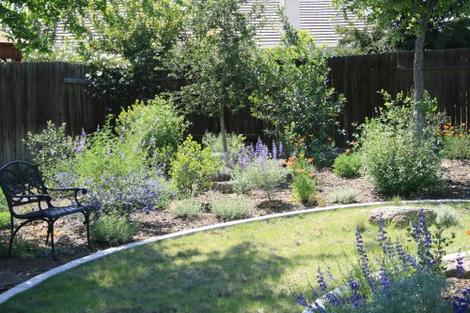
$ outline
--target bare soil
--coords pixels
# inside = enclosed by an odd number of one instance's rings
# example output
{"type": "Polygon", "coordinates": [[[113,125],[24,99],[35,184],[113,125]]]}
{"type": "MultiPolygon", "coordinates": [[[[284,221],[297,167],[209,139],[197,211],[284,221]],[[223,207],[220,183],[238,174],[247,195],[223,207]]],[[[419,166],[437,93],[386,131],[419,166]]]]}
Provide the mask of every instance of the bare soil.
{"type": "MultiPolygon", "coordinates": [[[[55,229],[57,260],[51,260],[50,249],[45,243],[47,228],[45,223],[38,223],[21,229],[15,241],[12,258],[6,256],[9,234],[9,230],[0,230],[0,277],[2,272],[15,273],[20,281],[24,281],[43,272],[72,260],[109,247],[108,245],[101,243],[94,243],[91,250],[87,249],[85,231],[82,216],[73,216],[58,220],[55,229]]],[[[206,212],[194,219],[183,219],[174,217],[169,210],[160,210],[146,213],[140,212],[131,214],[131,219],[140,225],[138,233],[133,237],[132,241],[137,241],[151,237],[221,222],[213,214],[206,212]]],[[[470,160],[460,161],[445,160],[442,166],[443,185],[441,189],[422,195],[413,196],[409,199],[430,198],[461,199],[470,199],[470,160]]],[[[365,178],[345,179],[336,176],[327,168],[316,173],[319,180],[320,205],[330,205],[333,200],[331,195],[335,190],[354,189],[357,194],[356,201],[362,203],[386,200],[384,197],[374,192],[373,186],[365,178]]],[[[249,194],[253,201],[254,205],[251,216],[259,216],[274,213],[296,210],[306,207],[296,201],[287,185],[276,192],[275,199],[268,199],[264,192],[256,191],[249,194]]],[[[217,192],[211,191],[199,197],[202,202],[210,203],[213,198],[223,196],[217,192]]],[[[0,284],[0,292],[10,289],[14,284],[4,284],[0,284]]]]}

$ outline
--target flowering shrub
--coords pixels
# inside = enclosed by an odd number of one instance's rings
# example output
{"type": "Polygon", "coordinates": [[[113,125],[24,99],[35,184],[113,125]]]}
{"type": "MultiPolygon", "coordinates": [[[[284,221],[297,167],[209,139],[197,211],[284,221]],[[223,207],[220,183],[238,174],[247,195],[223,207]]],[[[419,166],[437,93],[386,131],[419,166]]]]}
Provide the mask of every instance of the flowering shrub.
{"type": "Polygon", "coordinates": [[[368,175],[379,192],[390,195],[405,194],[422,191],[424,189],[436,187],[439,177],[440,159],[437,142],[436,129],[439,122],[438,117],[433,111],[436,105],[435,100],[426,95],[424,102],[426,107],[431,108],[426,111],[426,125],[422,138],[417,138],[412,112],[413,98],[400,92],[394,101],[389,95],[385,95],[386,102],[385,107],[380,116],[369,120],[364,124],[359,142],[363,163],[363,171],[368,175]]]}
{"type": "Polygon", "coordinates": [[[459,127],[452,126],[452,125],[448,123],[444,124],[443,128],[440,133],[443,145],[443,156],[448,159],[470,159],[470,130],[465,128],[466,124],[463,124],[459,127]]]}
{"type": "Polygon", "coordinates": [[[92,205],[103,212],[112,212],[117,211],[127,214],[133,211],[148,211],[165,207],[174,196],[171,186],[160,176],[158,172],[152,173],[152,171],[144,168],[121,176],[102,176],[99,182],[92,182],[89,188],[92,205]]]}
{"type": "Polygon", "coordinates": [[[202,148],[200,144],[193,140],[191,136],[188,136],[187,138],[178,149],[175,159],[173,162],[170,174],[175,185],[181,195],[186,196],[205,191],[211,186],[211,179],[217,172],[221,165],[220,160],[212,155],[212,150],[208,147],[202,148]]]}
{"type": "MultiPolygon", "coordinates": [[[[377,240],[383,253],[374,257],[379,263],[373,264],[366,251],[365,245],[360,231],[356,230],[356,246],[358,254],[358,270],[355,275],[346,280],[348,284],[341,288],[331,290],[323,272],[318,271],[318,290],[314,294],[323,293],[323,297],[311,303],[302,296],[297,297],[297,302],[306,308],[304,312],[329,312],[333,313],[346,312],[369,312],[373,313],[408,312],[412,313],[425,312],[449,312],[454,308],[454,312],[463,313],[470,308],[470,291],[463,290],[461,297],[456,296],[451,303],[442,298],[442,293],[446,287],[445,277],[442,273],[442,257],[445,247],[450,243],[451,239],[444,237],[439,229],[433,235],[427,226],[424,214],[421,211],[419,219],[412,227],[410,237],[416,244],[418,253],[417,257],[412,256],[398,241],[394,242],[389,237],[383,223],[380,224],[377,240]]],[[[462,262],[457,261],[458,272],[462,272],[462,262]]]]}
{"type": "Polygon", "coordinates": [[[81,141],[66,134],[66,126],[64,123],[57,127],[52,121],[48,121],[46,129],[36,134],[29,132],[28,133],[23,141],[32,157],[32,159],[39,167],[46,179],[52,178],[57,172],[57,167],[65,161],[73,157],[75,152],[80,149],[80,145],[81,141]]]}
{"type": "Polygon", "coordinates": [[[238,163],[233,172],[233,181],[234,187],[237,192],[245,193],[254,189],[260,189],[266,192],[269,198],[271,198],[275,189],[286,179],[286,170],[282,167],[280,161],[276,159],[280,151],[274,148],[274,154],[269,152],[268,147],[259,139],[255,147],[244,147],[240,154],[238,163]]]}
{"type": "Polygon", "coordinates": [[[188,124],[185,120],[183,115],[178,114],[177,110],[171,99],[165,99],[160,97],[144,102],[137,102],[132,106],[120,113],[115,128],[118,136],[124,140],[126,145],[129,145],[134,151],[142,151],[148,159],[154,164],[160,164],[169,165],[171,161],[174,157],[178,147],[183,138],[183,134],[186,129],[188,124]]]}
{"type": "Polygon", "coordinates": [[[349,178],[360,177],[361,162],[362,163],[360,156],[356,152],[352,154],[342,154],[337,157],[334,162],[333,167],[333,172],[338,176],[349,178]]]}

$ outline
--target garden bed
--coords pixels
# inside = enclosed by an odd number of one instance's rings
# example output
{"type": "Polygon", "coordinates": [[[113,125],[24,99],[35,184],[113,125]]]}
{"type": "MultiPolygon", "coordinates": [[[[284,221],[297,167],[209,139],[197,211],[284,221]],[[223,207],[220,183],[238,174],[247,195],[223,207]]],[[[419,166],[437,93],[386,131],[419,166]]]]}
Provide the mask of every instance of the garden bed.
{"type": "MultiPolygon", "coordinates": [[[[315,278],[316,267],[328,265],[336,276],[344,274],[344,266],[354,261],[354,232],[358,225],[365,225],[363,234],[367,249],[378,249],[374,243],[378,228],[367,223],[369,209],[359,207],[264,221],[234,226],[226,229],[216,229],[184,237],[155,243],[124,251],[57,276],[27,292],[19,295],[0,308],[10,312],[30,312],[32,307],[38,308],[39,312],[78,312],[98,310],[112,312],[182,312],[188,307],[193,312],[292,312],[295,294],[307,292],[315,278]],[[46,296],[55,294],[53,298],[46,296]]],[[[457,234],[454,244],[449,248],[449,252],[468,249],[468,236],[464,231],[470,223],[467,204],[451,204],[460,218],[461,226],[450,229],[457,234]]],[[[389,232],[391,237],[404,241],[404,230],[391,227],[389,232]]]]}
{"type": "MultiPolygon", "coordinates": [[[[14,249],[14,256],[10,258],[5,257],[9,231],[5,229],[0,231],[1,240],[0,247],[1,251],[0,264],[1,272],[13,273],[17,279],[0,287],[0,291],[4,291],[19,283],[59,265],[69,261],[89,254],[91,251],[87,250],[82,217],[72,218],[60,219],[56,224],[56,239],[59,258],[56,262],[50,259],[50,248],[45,246],[47,227],[45,223],[40,223],[36,226],[26,227],[21,230],[17,239],[14,249]]],[[[201,213],[197,218],[185,219],[175,217],[169,210],[157,211],[132,213],[131,219],[140,226],[138,233],[131,240],[136,241],[156,236],[213,224],[221,221],[211,213],[201,213]]],[[[320,183],[320,197],[326,201],[322,205],[333,204],[330,195],[336,190],[354,188],[357,192],[357,202],[363,203],[387,200],[385,198],[373,192],[373,187],[365,178],[350,179],[338,178],[327,168],[316,173],[320,183]]],[[[440,192],[414,198],[470,199],[470,161],[446,160],[443,165],[444,186],[440,192]]],[[[294,201],[291,190],[286,187],[277,191],[275,199],[269,200],[262,191],[254,191],[250,193],[254,206],[250,216],[256,216],[302,209],[306,208],[294,201]]],[[[221,194],[211,191],[200,196],[201,202],[210,202],[213,198],[222,196],[221,194]]],[[[96,243],[92,252],[108,248],[108,244],[96,243]]]]}

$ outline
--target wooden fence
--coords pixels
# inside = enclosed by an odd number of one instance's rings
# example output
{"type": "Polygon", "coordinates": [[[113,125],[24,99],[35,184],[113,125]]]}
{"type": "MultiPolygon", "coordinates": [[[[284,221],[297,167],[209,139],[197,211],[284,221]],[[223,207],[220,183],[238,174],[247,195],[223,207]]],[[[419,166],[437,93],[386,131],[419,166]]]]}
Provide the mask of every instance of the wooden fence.
{"type": "MultiPolygon", "coordinates": [[[[28,158],[22,140],[28,131],[37,132],[44,128],[48,119],[58,123],[66,122],[68,131],[72,134],[78,134],[82,128],[90,132],[104,120],[107,110],[105,104],[95,102],[86,91],[86,85],[82,84],[85,77],[86,67],[78,64],[52,63],[0,63],[0,164],[10,160],[28,158]]],[[[411,88],[413,80],[412,62],[413,52],[400,52],[378,55],[336,57],[328,59],[331,69],[330,82],[337,90],[345,95],[347,102],[340,121],[347,134],[342,140],[350,137],[354,130],[354,124],[363,122],[366,117],[374,116],[378,107],[384,103],[378,91],[385,90],[392,94],[411,88]]],[[[425,87],[430,93],[438,98],[440,110],[447,113],[454,124],[470,123],[470,49],[430,51],[425,53],[425,87]]],[[[260,121],[251,117],[249,107],[236,114],[227,116],[227,127],[229,131],[243,133],[253,140],[262,133],[264,124],[260,121]]],[[[206,130],[218,131],[218,120],[193,115],[189,117],[192,124],[189,131],[196,137],[200,137],[206,130]]]]}
{"type": "Polygon", "coordinates": [[[2,63],[0,67],[0,164],[15,159],[23,159],[28,157],[22,140],[28,132],[38,132],[44,128],[48,119],[58,124],[67,122],[67,129],[70,133],[77,134],[83,128],[89,131],[96,129],[97,125],[102,122],[106,112],[106,107],[94,104],[90,96],[85,91],[87,85],[77,84],[77,79],[84,78],[86,67],[82,65],[61,63],[2,63]]]}
{"type": "MultiPolygon", "coordinates": [[[[347,102],[341,118],[342,126],[345,130],[348,138],[354,130],[353,123],[362,123],[367,117],[375,116],[377,109],[384,103],[379,91],[384,90],[393,95],[400,91],[407,91],[411,89],[413,84],[413,52],[398,52],[376,55],[337,57],[328,60],[331,68],[330,79],[331,83],[338,91],[346,96],[347,102]]],[[[440,111],[447,113],[453,124],[470,123],[470,49],[456,49],[454,50],[444,50],[426,51],[425,56],[425,66],[424,70],[425,89],[438,99],[440,111]]]]}

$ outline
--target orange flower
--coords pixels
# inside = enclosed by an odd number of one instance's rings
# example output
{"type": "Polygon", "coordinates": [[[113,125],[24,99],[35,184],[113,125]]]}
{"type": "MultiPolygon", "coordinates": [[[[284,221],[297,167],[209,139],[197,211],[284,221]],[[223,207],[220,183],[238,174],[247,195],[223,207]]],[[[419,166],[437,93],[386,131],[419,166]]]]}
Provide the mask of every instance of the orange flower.
{"type": "Polygon", "coordinates": [[[469,235],[470,237],[470,229],[469,229],[466,231],[467,235],[469,235]]]}

